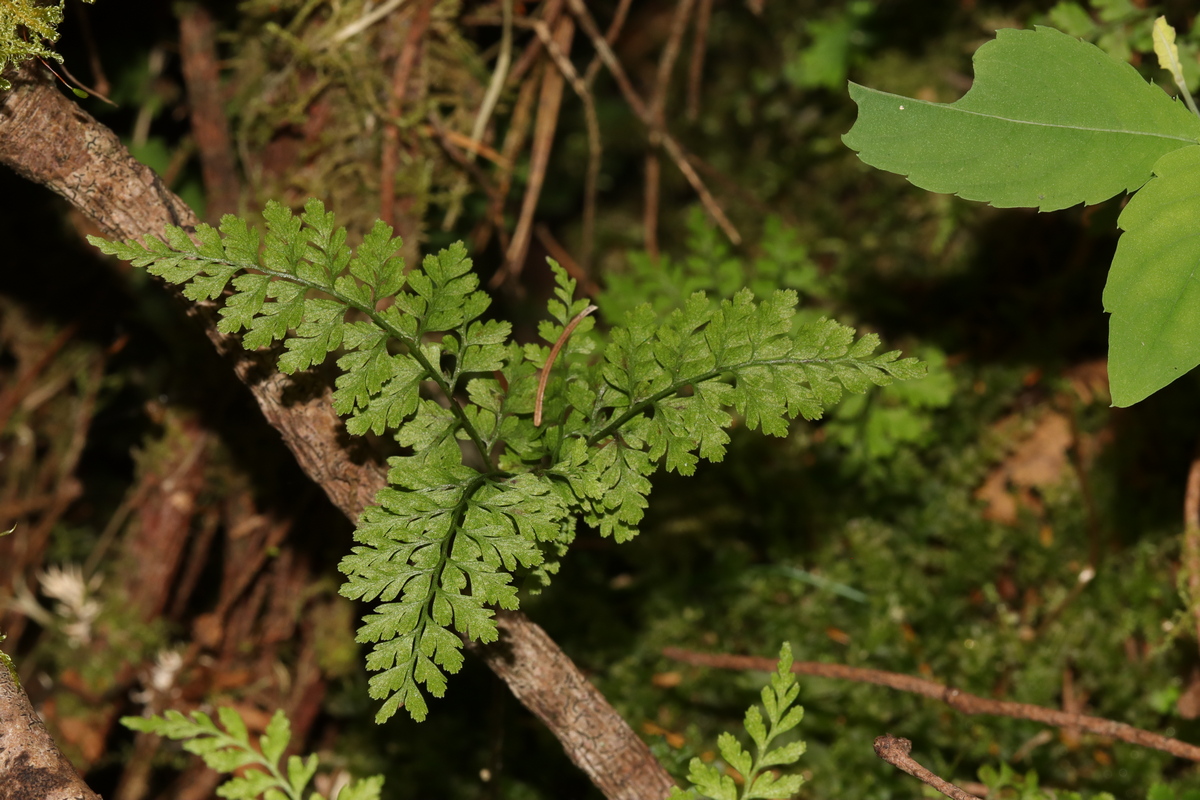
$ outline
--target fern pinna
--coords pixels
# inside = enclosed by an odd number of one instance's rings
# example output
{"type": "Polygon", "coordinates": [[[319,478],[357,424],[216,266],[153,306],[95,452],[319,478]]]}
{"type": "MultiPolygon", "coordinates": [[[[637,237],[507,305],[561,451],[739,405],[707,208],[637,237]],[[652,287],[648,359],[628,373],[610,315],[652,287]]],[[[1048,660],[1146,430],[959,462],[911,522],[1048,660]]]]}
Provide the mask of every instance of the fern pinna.
{"type": "Polygon", "coordinates": [[[544,344],[517,344],[507,322],[480,319],[490,305],[461,243],[426,258],[421,268],[407,271],[391,228],[379,221],[352,254],[345,235],[319,201],[309,200],[300,218],[276,202],[266,207],[267,241],[237,216],[225,216],[219,230],[201,224],[193,234],[170,227],[164,239],[113,243],[91,236],[94,245],[178,285],[195,302],[227,294],[218,329],[229,334],[243,330],[248,350],[284,341],[278,367],[286,374],[304,370],[340,351],[334,403],[351,433],[389,433],[412,454],[389,459],[389,484],[360,518],[353,548],[339,566],[347,578],[342,594],[374,603],[357,637],[370,644],[371,695],[384,701],[376,719],[385,721],[402,705],[419,721],[428,713],[423,690],[439,697],[462,662],[460,634],[485,643],[498,638],[490,605],[514,610],[519,602],[512,575],[520,569],[548,581],[580,521],[621,542],[635,536],[658,463],[686,475],[693,472],[699,458],[722,459],[734,410],[748,427],[782,437],[795,415],[815,419],[843,393],[924,374],[922,364],[893,352],[874,356],[878,336],[853,337],[853,331],[831,320],[795,325],[796,293],[780,290],[757,303],[748,289],[718,303],[699,291],[664,319],[643,304],[601,338],[586,299],[574,299],[575,282],[552,261],[557,287],[539,334],[544,344]]]}

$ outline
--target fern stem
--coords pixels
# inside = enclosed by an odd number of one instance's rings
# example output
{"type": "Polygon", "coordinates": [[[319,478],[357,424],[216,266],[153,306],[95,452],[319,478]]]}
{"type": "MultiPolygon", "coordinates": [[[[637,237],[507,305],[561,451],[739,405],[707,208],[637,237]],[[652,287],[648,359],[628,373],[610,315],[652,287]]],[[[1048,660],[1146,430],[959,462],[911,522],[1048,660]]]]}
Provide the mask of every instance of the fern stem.
{"type": "MultiPolygon", "coordinates": [[[[463,489],[462,495],[454,509],[447,534],[440,544],[438,564],[430,572],[436,572],[422,601],[420,616],[420,621],[414,630],[414,639],[413,643],[414,653],[419,651],[421,638],[429,624],[441,626],[432,616],[431,610],[447,564],[450,560],[450,556],[457,533],[460,529],[471,499],[477,491],[485,485],[491,477],[490,472],[474,477],[463,489]]],[[[416,667],[417,660],[412,658],[409,665],[409,676],[416,667]]]]}
{"type": "MultiPolygon", "coordinates": [[[[361,305],[351,298],[339,292],[331,285],[327,286],[303,279],[293,274],[275,271],[255,265],[255,269],[267,275],[325,293],[346,305],[364,314],[376,325],[390,336],[405,345],[409,353],[417,362],[447,398],[449,409],[471,440],[486,465],[492,466],[488,446],[469,419],[462,407],[454,398],[454,389],[441,372],[429,361],[421,350],[419,338],[410,338],[405,333],[389,323],[386,318],[373,307],[361,305]]],[[[235,262],[220,261],[219,263],[233,264],[235,262]]],[[[217,262],[216,258],[203,260],[217,262]]]]}
{"type": "Polygon", "coordinates": [[[758,366],[814,364],[832,364],[853,360],[845,357],[829,359],[815,358],[806,359],[784,358],[746,361],[740,364],[727,366],[698,375],[679,380],[650,396],[631,404],[626,411],[598,432],[593,434],[587,438],[588,445],[593,446],[611,436],[643,411],[670,396],[676,394],[686,386],[699,384],[732,372],[758,366]]]}
{"type": "Polygon", "coordinates": [[[582,320],[599,308],[594,305],[589,305],[573,318],[566,326],[554,344],[542,369],[536,392],[535,407],[533,421],[535,426],[540,427],[542,420],[544,394],[551,370],[560,351],[575,329],[582,320]]]}

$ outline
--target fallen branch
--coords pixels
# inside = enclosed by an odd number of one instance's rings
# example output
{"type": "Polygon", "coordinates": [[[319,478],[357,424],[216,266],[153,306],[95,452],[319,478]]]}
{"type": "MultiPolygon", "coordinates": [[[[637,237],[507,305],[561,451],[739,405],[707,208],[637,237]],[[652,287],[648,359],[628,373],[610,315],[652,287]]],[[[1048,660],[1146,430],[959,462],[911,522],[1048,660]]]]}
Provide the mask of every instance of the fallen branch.
{"type": "Polygon", "coordinates": [[[956,800],[981,800],[980,798],[941,778],[914,760],[910,755],[912,744],[910,740],[889,735],[877,737],[874,743],[875,752],[882,759],[925,783],[943,794],[956,800]]]}
{"type": "MultiPolygon", "coordinates": [[[[1166,752],[1181,758],[1200,762],[1200,747],[1123,723],[1083,714],[1066,712],[1035,705],[980,697],[928,680],[897,673],[821,662],[795,662],[791,671],[801,674],[879,685],[940,700],[962,713],[969,715],[983,714],[1030,720],[1061,728],[1076,728],[1091,733],[1166,752]]],[[[723,669],[764,671],[771,672],[777,668],[777,662],[771,658],[701,653],[675,648],[664,648],[663,655],[670,659],[686,663],[723,669]]]]}
{"type": "Polygon", "coordinates": [[[51,737],[11,671],[0,661],[0,800],[101,800],[86,785],[51,737]]]}
{"type": "MultiPolygon", "coordinates": [[[[0,161],[31,181],[48,186],[97,223],[106,235],[123,239],[160,234],[168,223],[190,229],[199,222],[194,214],[151,170],[132,157],[114,134],[45,81],[35,63],[10,73],[14,89],[0,96],[0,161]]],[[[499,616],[500,642],[482,651],[500,650],[489,662],[518,698],[544,720],[575,762],[608,798],[623,800],[665,797],[673,782],[639,737],[591,685],[572,662],[542,630],[518,612],[499,616]]],[[[279,432],[301,467],[348,517],[355,520],[385,484],[383,471],[371,458],[356,457],[347,445],[344,427],[332,408],[329,387],[311,376],[284,376],[273,368],[271,354],[245,351],[237,341],[216,331],[217,312],[214,304],[189,304],[189,315],[196,319],[254,396],[268,422],[279,432]]],[[[25,695],[21,691],[0,693],[0,736],[11,735],[13,727],[21,724],[25,695]]],[[[15,741],[0,762],[0,800],[8,800],[5,791],[22,791],[13,768],[23,762],[15,741]]]]}

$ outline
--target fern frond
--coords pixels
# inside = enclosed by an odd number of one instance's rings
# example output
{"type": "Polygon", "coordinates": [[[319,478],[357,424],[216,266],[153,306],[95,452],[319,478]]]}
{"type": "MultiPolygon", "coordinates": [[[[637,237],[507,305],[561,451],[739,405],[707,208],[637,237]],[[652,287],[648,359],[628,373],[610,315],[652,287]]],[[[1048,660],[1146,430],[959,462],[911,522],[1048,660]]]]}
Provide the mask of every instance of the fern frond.
{"type": "Polygon", "coordinates": [[[694,757],[690,762],[688,780],[694,786],[686,791],[674,786],[668,800],[694,800],[705,797],[721,800],[782,800],[793,797],[804,783],[803,777],[798,775],[779,775],[766,768],[794,765],[806,751],[806,743],[800,740],[778,747],[770,747],[776,738],[796,727],[803,720],[804,708],[793,705],[798,696],[799,688],[791,668],[793,661],[790,644],[785,642],[782,646],[776,672],[771,675],[770,685],[762,689],[761,701],[767,716],[766,721],[758,706],[750,706],[745,715],[744,728],[754,744],[754,754],[745,749],[731,733],[722,733],[717,741],[723,759],[743,778],[740,793],[732,777],[723,773],[718,767],[694,757]]]}
{"type": "MultiPolygon", "coordinates": [[[[232,800],[254,800],[259,797],[300,799],[319,766],[316,754],[303,758],[292,754],[283,764],[283,755],[291,738],[290,721],[280,709],[276,711],[263,734],[258,739],[258,748],[251,743],[248,730],[240,715],[233,708],[221,707],[218,711],[219,725],[203,712],[195,711],[190,716],[170,709],[161,717],[123,717],[121,723],[132,730],[151,733],[182,742],[185,750],[199,756],[211,770],[227,773],[242,770],[238,776],[230,778],[217,789],[217,795],[232,800]]],[[[362,800],[379,800],[384,777],[377,775],[369,778],[354,780],[338,797],[362,800]]]]}
{"type": "Polygon", "coordinates": [[[700,458],[722,461],[734,410],[749,428],[777,436],[786,436],[789,421],[799,415],[813,421],[847,392],[863,392],[869,387],[922,376],[926,368],[914,358],[900,359],[897,351],[873,356],[880,340],[872,333],[855,340],[853,330],[828,319],[797,327],[793,320],[797,298],[793,291],[778,291],[759,304],[746,289],[715,307],[701,291],[662,322],[647,304],[627,314],[625,325],[612,331],[603,369],[606,392],[597,392],[585,438],[596,451],[585,467],[593,474],[592,495],[579,496],[586,520],[622,541],[636,534],[650,487],[647,477],[660,459],[682,475],[692,474],[700,458]]]}
{"type": "Polygon", "coordinates": [[[426,257],[420,269],[406,271],[390,227],[378,222],[354,252],[321,203],[310,199],[299,218],[277,202],[267,205],[265,243],[244,221],[227,215],[218,230],[201,224],[193,234],[171,227],[164,238],[114,244],[92,237],[98,247],[173,282],[193,301],[225,298],[219,330],[241,332],[247,349],[282,344],[278,367],[288,373],[310,368],[338,352],[334,404],[352,434],[389,433],[412,454],[391,460],[387,487],[359,520],[353,551],[341,561],[345,596],[375,604],[357,637],[375,646],[367,659],[381,722],[403,705],[416,720],[428,714],[426,693],[439,697],[462,662],[462,637],[489,643],[498,636],[491,607],[517,608],[513,573],[523,570],[545,584],[581,520],[621,542],[636,535],[658,464],[689,475],[700,459],[721,460],[735,412],[752,428],[783,436],[795,415],[815,419],[844,392],[922,374],[916,360],[872,355],[879,342],[828,320],[796,326],[795,292],[778,292],[757,304],[747,290],[718,305],[699,292],[664,320],[647,305],[631,311],[605,344],[566,270],[551,262],[557,288],[539,332],[544,344],[512,343],[509,323],[480,318],[490,305],[461,243],[426,257]],[[465,460],[461,444],[475,451],[465,460]]]}
{"type": "Polygon", "coordinates": [[[356,535],[357,545],[339,566],[349,579],[340,592],[348,598],[379,602],[358,633],[358,641],[376,643],[367,665],[380,673],[371,679],[371,696],[386,701],[377,715],[381,722],[403,705],[416,720],[424,719],[428,709],[419,685],[438,698],[445,692],[445,672],[457,673],[462,661],[460,639],[453,630],[482,642],[492,642],[498,636],[489,604],[513,610],[519,605],[510,574],[518,568],[539,566],[543,556],[537,544],[562,538],[568,514],[546,478],[525,474],[506,479],[479,473],[460,464],[457,444],[446,440],[423,458],[394,458],[389,478],[395,487],[382,491],[377,498],[378,506],[365,510],[356,535]]]}

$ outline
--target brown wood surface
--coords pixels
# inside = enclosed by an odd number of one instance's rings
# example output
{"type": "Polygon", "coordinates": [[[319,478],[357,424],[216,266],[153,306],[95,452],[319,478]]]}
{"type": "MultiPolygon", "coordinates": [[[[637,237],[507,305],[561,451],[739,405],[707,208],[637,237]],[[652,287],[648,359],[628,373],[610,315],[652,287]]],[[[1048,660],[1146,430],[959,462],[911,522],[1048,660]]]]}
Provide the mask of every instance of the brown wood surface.
{"type": "Polygon", "coordinates": [[[0,663],[0,800],[98,800],[98,796],[87,787],[48,733],[24,692],[4,665],[0,663]]]}
{"type": "MultiPolygon", "coordinates": [[[[42,68],[33,61],[9,75],[14,89],[0,95],[0,162],[63,196],[112,238],[137,238],[161,232],[167,223],[190,228],[198,223],[195,215],[150,169],[132,158],[113,132],[95,120],[47,80],[42,68]]],[[[648,748],[545,632],[519,612],[499,616],[501,642],[487,647],[473,646],[523,703],[547,724],[571,758],[606,796],[615,800],[652,800],[666,796],[673,782],[648,748]]],[[[314,376],[288,377],[277,373],[270,353],[247,353],[235,339],[216,332],[214,304],[189,305],[189,313],[201,323],[213,344],[230,360],[237,375],[249,387],[268,422],[278,431],[302,468],[347,516],[354,520],[384,484],[384,473],[372,460],[354,452],[340,419],[333,413],[328,385],[314,376]]],[[[22,751],[15,748],[0,758],[0,798],[91,797],[80,780],[72,795],[30,793],[5,795],[5,787],[17,786],[22,751]]],[[[0,736],[15,737],[14,728],[28,724],[28,702],[22,692],[0,690],[0,736]]],[[[28,745],[44,747],[28,758],[38,757],[51,742],[29,740],[28,745]]],[[[27,740],[12,738],[13,747],[27,740]]]]}

